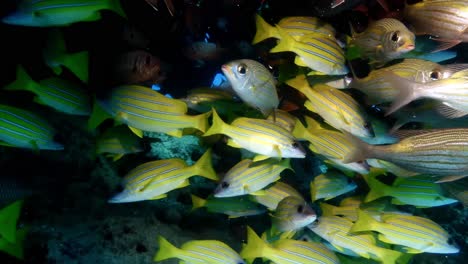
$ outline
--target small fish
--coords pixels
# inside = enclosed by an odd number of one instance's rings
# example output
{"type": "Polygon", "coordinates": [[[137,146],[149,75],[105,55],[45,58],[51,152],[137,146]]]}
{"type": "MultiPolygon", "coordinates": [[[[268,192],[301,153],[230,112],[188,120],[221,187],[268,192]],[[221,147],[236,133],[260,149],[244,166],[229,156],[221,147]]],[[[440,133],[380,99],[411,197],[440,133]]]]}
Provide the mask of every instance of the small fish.
{"type": "Polygon", "coordinates": [[[407,204],[419,207],[430,207],[441,206],[458,202],[457,200],[448,198],[442,195],[440,186],[432,180],[427,178],[428,177],[423,175],[421,176],[416,176],[408,178],[397,178],[393,184],[393,186],[389,186],[381,182],[373,176],[366,176],[364,178],[369,186],[370,190],[365,199],[364,202],[369,202],[385,196],[392,196],[392,204],[403,205],[407,204]]]}
{"type": "Polygon", "coordinates": [[[448,118],[456,118],[464,116],[468,114],[468,105],[465,98],[468,96],[468,70],[463,70],[453,74],[450,78],[434,81],[427,83],[419,83],[402,78],[389,72],[385,73],[385,79],[395,88],[400,91],[390,107],[386,111],[385,115],[389,115],[404,106],[415,100],[426,98],[434,99],[446,106],[445,109],[438,109],[439,113],[448,118]]]}
{"type": "Polygon", "coordinates": [[[407,4],[403,10],[404,19],[410,23],[413,28],[416,35],[423,35],[425,34],[433,36],[433,39],[441,43],[437,50],[438,51],[450,48],[462,42],[468,42],[468,4],[466,0],[425,0],[411,5],[407,4]]]}
{"type": "Polygon", "coordinates": [[[385,77],[387,72],[390,72],[403,78],[420,83],[426,83],[437,80],[449,78],[454,73],[467,67],[467,64],[462,64],[442,65],[430,61],[418,59],[404,59],[403,61],[387,67],[373,70],[364,78],[354,78],[349,87],[354,88],[361,91],[367,95],[368,104],[379,104],[394,101],[398,94],[398,89],[388,82],[385,77]]]}
{"type": "Polygon", "coordinates": [[[306,263],[336,264],[340,263],[336,255],[321,243],[300,241],[291,239],[280,239],[271,244],[269,244],[264,241],[249,227],[247,227],[247,244],[245,244],[240,254],[243,258],[249,260],[257,258],[266,258],[277,264],[306,263]]]}
{"type": "Polygon", "coordinates": [[[219,213],[227,215],[231,218],[243,217],[248,216],[263,214],[267,211],[264,207],[252,201],[248,198],[244,196],[240,197],[232,197],[218,198],[210,196],[206,199],[201,198],[194,195],[191,195],[193,205],[191,210],[204,207],[208,212],[213,213],[219,213]]]}
{"type": "Polygon", "coordinates": [[[41,117],[28,111],[14,107],[5,105],[0,105],[0,144],[13,147],[25,148],[37,150],[63,150],[64,146],[61,144],[54,141],[55,131],[53,127],[45,120],[41,117]]]}
{"type": "Polygon", "coordinates": [[[12,83],[8,84],[4,89],[9,90],[24,90],[32,92],[36,94],[34,101],[40,104],[48,106],[60,112],[73,115],[87,116],[91,114],[91,99],[82,86],[76,83],[63,79],[55,77],[44,79],[38,82],[33,81],[21,65],[17,65],[17,73],[16,80],[12,83]]]}
{"type": "MultiPolygon", "coordinates": [[[[281,19],[276,25],[280,27],[296,40],[298,40],[302,37],[309,35],[320,35],[324,37],[334,37],[336,33],[334,28],[329,24],[322,20],[316,17],[311,17],[296,16],[292,17],[286,17],[281,19]]],[[[266,39],[271,38],[276,38],[280,39],[282,37],[278,31],[277,27],[272,26],[265,21],[261,16],[257,14],[256,17],[256,33],[252,42],[254,44],[258,43],[266,39]]]]}
{"type": "Polygon", "coordinates": [[[459,253],[459,248],[452,243],[448,233],[436,223],[429,219],[417,216],[393,214],[389,214],[382,216],[381,223],[365,212],[359,209],[358,214],[358,219],[355,224],[351,227],[350,232],[352,233],[372,230],[380,233],[378,237],[382,242],[405,246],[406,252],[411,253],[419,253],[426,252],[431,253],[448,254],[459,253]]]}
{"type": "MultiPolygon", "coordinates": [[[[208,117],[211,113],[210,112],[194,116],[186,115],[188,109],[186,104],[181,100],[169,98],[153,90],[143,86],[134,85],[116,86],[111,92],[109,96],[99,101],[99,105],[113,118],[117,121],[127,125],[137,136],[142,137],[143,131],[152,132],[161,132],[178,137],[182,136],[182,129],[187,128],[194,128],[199,130],[205,132],[208,126],[208,117]]],[[[97,118],[92,115],[91,118],[97,118]]]]}
{"type": "Polygon", "coordinates": [[[286,169],[291,169],[289,159],[284,159],[280,161],[273,159],[269,159],[256,164],[251,159],[244,159],[231,168],[225,175],[214,192],[214,196],[218,198],[221,197],[230,197],[244,195],[254,193],[262,189],[272,183],[280,179],[280,173],[286,169]]]}
{"type": "Polygon", "coordinates": [[[68,26],[74,23],[81,22],[89,22],[99,20],[101,17],[100,10],[110,10],[126,19],[125,13],[122,8],[119,0],[102,0],[98,1],[92,0],[43,0],[39,1],[27,0],[22,0],[15,11],[2,19],[3,23],[22,26],[39,27],[57,27],[68,26]]]}
{"type": "Polygon", "coordinates": [[[172,258],[176,258],[181,260],[185,263],[216,264],[222,263],[231,264],[245,264],[245,262],[237,252],[236,252],[226,244],[217,240],[194,240],[186,242],[179,248],[176,247],[169,242],[163,237],[159,235],[158,240],[159,248],[153,260],[157,262],[172,258]]]}
{"type": "Polygon", "coordinates": [[[345,249],[347,249],[358,255],[367,259],[373,259],[385,264],[392,264],[397,263],[397,259],[401,257],[403,253],[391,250],[377,246],[377,242],[373,234],[356,234],[350,235],[349,232],[354,223],[345,218],[334,216],[323,216],[312,224],[307,227],[321,237],[329,242],[341,253],[346,253],[345,249]]]}
{"type": "Polygon", "coordinates": [[[352,39],[350,42],[350,46],[356,46],[361,52],[364,57],[370,59],[370,64],[375,65],[375,67],[380,67],[390,61],[401,57],[401,55],[414,49],[415,45],[415,36],[403,23],[396,19],[390,18],[384,18],[370,24],[366,30],[361,33],[357,33],[352,30],[352,39]]]}
{"type": "Polygon", "coordinates": [[[345,58],[343,49],[339,46],[334,37],[326,37],[322,35],[306,35],[296,40],[292,37],[284,30],[281,27],[277,26],[277,30],[281,37],[276,46],[270,50],[270,53],[283,52],[289,51],[295,53],[297,56],[294,63],[299,66],[308,67],[313,70],[320,72],[327,75],[344,75],[348,73],[348,69],[345,63],[345,58]]]}
{"type": "Polygon", "coordinates": [[[318,175],[310,182],[310,186],[312,202],[314,202],[319,199],[328,200],[338,196],[352,191],[356,189],[357,185],[353,182],[351,178],[337,172],[330,171],[325,174],[318,175]]]}
{"type": "Polygon", "coordinates": [[[165,78],[165,74],[162,70],[162,64],[159,58],[144,50],[134,50],[121,54],[114,63],[113,70],[113,74],[115,84],[120,85],[134,84],[147,85],[151,85],[161,83],[165,78]]]}
{"type": "Polygon", "coordinates": [[[278,181],[271,186],[264,189],[260,192],[250,194],[252,199],[261,204],[267,207],[270,211],[274,211],[277,207],[278,203],[285,198],[289,196],[294,196],[299,198],[304,199],[300,193],[288,184],[278,181]]]}
{"type": "Polygon", "coordinates": [[[126,154],[135,153],[144,151],[142,144],[141,138],[137,137],[127,126],[120,125],[108,129],[101,135],[96,139],[96,154],[105,154],[106,156],[111,157],[114,162],[118,160],[126,154]]]}
{"type": "Polygon", "coordinates": [[[279,101],[276,89],[275,79],[268,69],[262,64],[256,61],[247,59],[240,60],[235,60],[221,66],[222,71],[232,86],[233,89],[242,101],[248,105],[262,112],[265,117],[267,116],[278,107],[279,101]]]}
{"type": "Polygon", "coordinates": [[[122,203],[161,199],[167,197],[166,193],[175,189],[186,187],[190,184],[188,180],[190,177],[198,175],[209,179],[217,181],[218,177],[212,167],[211,160],[211,150],[207,150],[194,165],[189,166],[182,160],[177,158],[171,159],[153,161],[142,164],[131,170],[124,178],[123,183],[125,189],[108,200],[109,203],[122,203]]]}
{"type": "Polygon", "coordinates": [[[315,211],[310,207],[304,199],[296,196],[288,196],[279,202],[277,207],[272,215],[272,227],[280,232],[285,232],[294,231],[302,228],[314,222],[317,218],[315,211]]]}
{"type": "Polygon", "coordinates": [[[296,89],[306,96],[308,100],[306,101],[305,105],[307,109],[320,115],[328,123],[337,129],[345,131],[360,137],[374,137],[372,127],[366,119],[367,117],[359,104],[349,95],[337,89],[321,84],[314,85],[314,87],[310,87],[304,75],[299,75],[292,79],[289,80],[285,83],[296,89]]]}
{"type": "Polygon", "coordinates": [[[433,131],[420,131],[415,135],[409,136],[394,144],[388,145],[368,145],[361,141],[354,141],[356,151],[343,161],[348,162],[352,162],[372,158],[384,160],[392,163],[404,169],[424,174],[435,176],[444,176],[437,182],[448,181],[452,181],[468,175],[468,156],[466,155],[468,148],[468,129],[440,129],[433,131]]]}
{"type": "Polygon", "coordinates": [[[230,125],[225,123],[218,115],[214,109],[213,111],[213,120],[212,125],[209,129],[203,136],[208,136],[216,134],[223,134],[229,137],[228,145],[238,148],[243,148],[255,153],[263,155],[266,157],[294,158],[305,158],[305,152],[299,142],[297,142],[292,134],[283,128],[267,120],[241,117],[233,121],[230,125]]]}

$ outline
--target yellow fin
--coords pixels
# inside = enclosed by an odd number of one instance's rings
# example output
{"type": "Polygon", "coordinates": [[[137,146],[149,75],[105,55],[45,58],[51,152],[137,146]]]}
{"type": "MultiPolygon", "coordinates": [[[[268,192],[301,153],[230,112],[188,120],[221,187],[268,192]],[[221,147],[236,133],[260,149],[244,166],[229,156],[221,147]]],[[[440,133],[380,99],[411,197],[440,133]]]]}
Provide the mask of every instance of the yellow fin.
{"type": "Polygon", "coordinates": [[[143,131],[139,129],[129,126],[128,126],[131,131],[136,135],[141,138],[143,138],[143,131]]]}
{"type": "Polygon", "coordinates": [[[270,158],[269,156],[263,155],[255,155],[254,159],[253,157],[253,162],[256,162],[265,160],[270,158]]]}
{"type": "Polygon", "coordinates": [[[155,200],[162,199],[167,197],[167,194],[160,194],[162,195],[155,196],[150,198],[149,200],[155,200]]]}

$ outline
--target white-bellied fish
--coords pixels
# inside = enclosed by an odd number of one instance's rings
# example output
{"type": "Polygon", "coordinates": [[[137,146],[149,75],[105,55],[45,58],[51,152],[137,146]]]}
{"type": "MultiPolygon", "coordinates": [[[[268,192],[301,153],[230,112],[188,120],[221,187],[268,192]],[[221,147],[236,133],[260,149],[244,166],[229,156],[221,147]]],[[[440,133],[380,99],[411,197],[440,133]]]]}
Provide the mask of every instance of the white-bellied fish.
{"type": "Polygon", "coordinates": [[[212,125],[203,136],[208,136],[216,134],[223,134],[229,137],[228,145],[238,148],[243,148],[255,153],[263,155],[267,157],[298,158],[305,158],[305,152],[300,144],[295,139],[291,133],[285,129],[268,120],[241,117],[234,120],[230,125],[225,123],[214,110],[213,113],[212,125]]]}
{"type": "Polygon", "coordinates": [[[359,209],[358,215],[358,219],[355,224],[351,227],[350,232],[352,233],[366,231],[374,231],[379,232],[378,239],[386,243],[401,245],[406,247],[406,252],[411,253],[419,253],[423,252],[447,254],[455,253],[459,253],[459,248],[453,245],[448,233],[436,223],[429,219],[417,216],[394,214],[386,214],[381,217],[381,223],[365,212],[359,209]]]}
{"type": "Polygon", "coordinates": [[[123,125],[108,128],[102,135],[97,137],[96,142],[96,154],[103,154],[111,158],[115,161],[121,158],[126,154],[136,153],[144,151],[141,138],[137,136],[127,127],[123,125]]]}
{"type": "Polygon", "coordinates": [[[153,260],[157,262],[168,259],[173,258],[179,259],[185,263],[198,264],[217,264],[221,263],[232,264],[245,264],[245,261],[241,258],[239,254],[223,242],[216,240],[194,240],[186,242],[179,248],[173,245],[160,235],[158,239],[159,248],[153,260]]]}
{"type": "Polygon", "coordinates": [[[310,186],[312,202],[314,202],[319,199],[328,200],[338,196],[355,190],[357,186],[351,178],[344,175],[338,172],[334,171],[330,171],[328,172],[317,176],[310,182],[310,186]]]}
{"type": "Polygon", "coordinates": [[[361,91],[367,95],[367,100],[369,104],[378,104],[387,102],[391,102],[398,96],[398,89],[394,87],[386,80],[385,75],[386,72],[390,72],[406,79],[421,83],[425,83],[437,80],[448,78],[457,71],[468,68],[468,64],[463,64],[441,65],[437,63],[425,60],[417,59],[404,59],[403,61],[389,66],[388,67],[372,70],[365,78],[354,78],[348,87],[353,88],[361,91]]]}
{"type": "MultiPolygon", "coordinates": [[[[312,35],[321,35],[324,37],[334,37],[336,32],[334,28],[329,24],[319,18],[315,17],[293,16],[295,17],[286,17],[281,19],[276,25],[283,29],[292,37],[297,40],[303,36],[312,35]]],[[[271,38],[279,38],[280,40],[281,36],[278,32],[277,27],[272,26],[265,21],[261,16],[257,14],[256,17],[256,33],[252,42],[254,44],[258,43],[266,39],[271,38]]]]}
{"type": "Polygon", "coordinates": [[[369,186],[370,190],[365,199],[364,202],[369,202],[385,196],[392,196],[392,204],[403,205],[413,205],[419,207],[432,207],[445,205],[455,203],[458,201],[457,200],[449,198],[443,196],[440,186],[431,179],[424,175],[405,178],[397,178],[391,187],[381,182],[373,175],[369,175],[364,178],[369,186]]]}
{"type": "Polygon", "coordinates": [[[233,89],[244,103],[262,112],[265,117],[274,111],[278,107],[279,101],[276,89],[276,82],[273,76],[267,68],[262,64],[256,61],[248,59],[241,59],[228,62],[221,67],[222,71],[230,83],[233,89]]]}
{"type": "Polygon", "coordinates": [[[280,179],[280,173],[286,169],[290,169],[290,163],[289,159],[284,159],[280,161],[274,159],[270,159],[258,162],[254,162],[249,159],[244,159],[239,162],[226,173],[214,192],[214,197],[228,197],[244,195],[254,193],[262,189],[272,183],[280,179]]]}
{"type": "Polygon", "coordinates": [[[390,72],[385,73],[385,79],[395,88],[400,91],[390,107],[387,109],[385,114],[388,115],[396,111],[407,104],[417,99],[428,98],[436,100],[442,103],[442,108],[438,109],[439,113],[449,118],[456,118],[464,116],[468,114],[468,104],[466,99],[468,95],[468,70],[463,70],[453,74],[450,78],[434,81],[427,83],[419,83],[402,78],[390,72]]]}
{"type": "Polygon", "coordinates": [[[56,75],[60,75],[63,71],[62,66],[68,69],[77,77],[84,83],[88,83],[89,73],[89,51],[81,51],[73,53],[69,53],[67,50],[62,32],[58,28],[54,28],[49,30],[48,35],[46,46],[43,50],[43,57],[45,62],[52,70],[56,75]]]}
{"type": "Polygon", "coordinates": [[[100,10],[110,10],[125,18],[126,16],[120,4],[120,0],[101,0],[97,1],[93,0],[41,0],[37,1],[31,0],[22,0],[18,6],[17,10],[3,18],[2,21],[7,24],[35,27],[45,27],[68,26],[74,23],[87,21],[87,22],[99,20],[101,17],[100,10]]]}
{"type": "Polygon", "coordinates": [[[328,123],[337,129],[346,131],[360,137],[373,137],[374,135],[371,124],[366,119],[365,113],[359,104],[349,95],[341,91],[323,84],[318,84],[313,87],[310,87],[305,76],[303,75],[299,75],[292,79],[289,80],[285,83],[296,89],[305,95],[308,99],[305,104],[307,109],[320,115],[328,123]]]}
{"type": "Polygon", "coordinates": [[[145,163],[138,166],[127,173],[123,180],[124,190],[108,200],[109,203],[118,203],[135,202],[139,201],[161,199],[167,196],[166,193],[172,190],[185,187],[189,185],[189,178],[193,176],[200,176],[217,181],[218,177],[213,169],[211,161],[211,150],[207,150],[194,165],[188,166],[183,160],[176,158],[172,159],[160,160],[145,163]]]}
{"type": "Polygon", "coordinates": [[[385,264],[392,264],[397,263],[397,259],[401,257],[403,253],[391,250],[377,246],[377,242],[375,236],[372,234],[349,234],[349,231],[353,224],[349,219],[336,216],[323,216],[312,224],[307,227],[321,237],[332,244],[340,253],[346,253],[345,249],[350,250],[356,254],[367,259],[373,259],[385,264]]]}
{"type": "Polygon", "coordinates": [[[265,207],[251,200],[247,196],[235,197],[229,197],[219,198],[210,196],[206,199],[191,194],[192,204],[192,210],[200,208],[206,208],[207,211],[211,213],[218,213],[227,215],[231,218],[243,217],[247,216],[258,215],[267,212],[265,207]]]}
{"type": "Polygon", "coordinates": [[[340,263],[336,255],[321,243],[300,241],[289,239],[280,239],[271,244],[269,244],[264,241],[249,227],[247,227],[247,244],[245,244],[240,254],[245,260],[252,260],[256,258],[265,258],[270,260],[277,264],[321,263],[324,264],[336,264],[340,263]]]}
{"type": "Polygon", "coordinates": [[[348,162],[362,161],[369,158],[373,158],[388,161],[407,170],[434,176],[446,176],[440,181],[446,181],[455,180],[468,175],[468,129],[457,129],[440,129],[433,131],[420,131],[415,135],[409,136],[394,144],[388,145],[368,145],[361,141],[355,140],[355,152],[343,161],[348,162]]]}
{"type": "Polygon", "coordinates": [[[424,35],[422,34],[432,35],[433,39],[441,43],[441,44],[437,50],[444,50],[452,47],[462,42],[468,42],[468,2],[465,0],[426,0],[410,5],[407,4],[403,10],[404,12],[404,19],[410,23],[416,35],[424,35]]]}
{"type": "Polygon", "coordinates": [[[184,128],[194,128],[199,130],[204,133],[208,126],[208,116],[212,113],[209,112],[195,116],[186,115],[187,109],[187,105],[181,100],[169,98],[147,87],[135,85],[116,86],[111,92],[109,96],[99,101],[100,104],[107,113],[117,121],[129,126],[137,135],[142,136],[142,131],[153,132],[161,132],[180,137],[184,128]]]}
{"type": "Polygon", "coordinates": [[[396,19],[390,18],[384,18],[371,23],[365,31],[360,33],[352,32],[352,39],[349,44],[352,46],[356,46],[364,57],[369,59],[371,64],[379,67],[392,60],[401,57],[401,55],[414,49],[415,45],[415,36],[403,23],[396,19]]]}
{"type": "Polygon", "coordinates": [[[295,196],[288,196],[283,199],[279,202],[275,211],[271,214],[272,222],[272,227],[276,230],[280,232],[286,232],[295,231],[304,227],[312,223],[317,219],[317,215],[315,212],[307,203],[303,198],[295,196]]]}
{"type": "Polygon", "coordinates": [[[32,92],[36,94],[34,101],[38,103],[51,107],[57,111],[73,115],[82,115],[86,116],[91,114],[91,99],[90,97],[82,86],[78,84],[65,79],[54,77],[49,78],[36,82],[30,77],[22,66],[18,64],[17,69],[17,73],[16,80],[3,88],[7,90],[24,90],[32,92]]]}
{"type": "Polygon", "coordinates": [[[304,199],[300,193],[295,189],[289,185],[283,182],[277,181],[271,186],[264,189],[260,192],[250,194],[252,199],[257,202],[267,207],[271,212],[277,208],[279,202],[285,198],[289,196],[293,196],[298,197],[304,199]]]}
{"type": "Polygon", "coordinates": [[[334,37],[329,37],[318,34],[316,35],[309,35],[303,36],[296,40],[292,37],[284,30],[281,27],[277,26],[277,30],[281,37],[276,46],[270,50],[271,53],[282,52],[292,52],[296,54],[295,64],[301,66],[308,67],[313,70],[329,75],[344,75],[348,73],[348,69],[345,63],[345,57],[343,49],[339,46],[334,37]]]}
{"type": "Polygon", "coordinates": [[[13,147],[26,148],[37,150],[63,150],[64,146],[54,140],[55,132],[54,128],[43,118],[29,111],[6,105],[0,105],[0,144],[13,147]]]}
{"type": "MultiPolygon", "coordinates": [[[[235,95],[225,90],[221,89],[209,88],[202,87],[200,88],[196,88],[188,91],[188,95],[180,100],[185,102],[190,109],[193,109],[199,112],[206,112],[211,110],[210,102],[219,101],[233,101],[235,95]]],[[[216,109],[219,111],[221,109],[216,109]]]]}

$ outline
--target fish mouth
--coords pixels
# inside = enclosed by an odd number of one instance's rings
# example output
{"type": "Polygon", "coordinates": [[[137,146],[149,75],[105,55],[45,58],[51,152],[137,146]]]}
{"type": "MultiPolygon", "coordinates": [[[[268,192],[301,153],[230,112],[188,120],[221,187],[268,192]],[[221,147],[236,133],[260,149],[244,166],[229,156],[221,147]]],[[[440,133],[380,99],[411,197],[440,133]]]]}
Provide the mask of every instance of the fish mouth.
{"type": "Polygon", "coordinates": [[[221,69],[224,74],[224,75],[228,76],[226,75],[232,74],[232,71],[230,67],[226,64],[225,64],[221,66],[221,69]]]}
{"type": "Polygon", "coordinates": [[[410,51],[414,49],[415,47],[415,45],[413,44],[409,44],[404,46],[403,45],[402,50],[406,51],[410,51]]]}

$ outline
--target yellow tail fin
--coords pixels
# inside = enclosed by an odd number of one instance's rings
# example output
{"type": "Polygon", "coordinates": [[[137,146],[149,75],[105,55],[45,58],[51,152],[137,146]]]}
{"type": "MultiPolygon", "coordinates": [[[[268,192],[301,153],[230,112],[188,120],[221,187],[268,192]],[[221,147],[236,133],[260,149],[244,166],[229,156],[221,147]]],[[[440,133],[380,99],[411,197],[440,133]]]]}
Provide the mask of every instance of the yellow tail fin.
{"type": "Polygon", "coordinates": [[[215,181],[218,181],[219,179],[216,173],[213,168],[212,163],[212,155],[211,157],[212,150],[208,149],[193,166],[192,165],[194,175],[198,175],[215,181]]]}
{"type": "Polygon", "coordinates": [[[158,261],[165,260],[171,258],[177,258],[178,254],[179,256],[182,250],[179,249],[166,240],[164,237],[160,236],[159,235],[158,240],[159,249],[153,259],[154,261],[158,261]]]}
{"type": "Polygon", "coordinates": [[[253,229],[248,226],[247,227],[247,244],[244,244],[242,251],[240,253],[241,257],[245,259],[254,259],[258,257],[264,257],[265,255],[265,249],[269,248],[268,244],[264,241],[257,235],[253,229]]]}
{"type": "Polygon", "coordinates": [[[212,120],[212,124],[210,128],[203,134],[204,137],[209,136],[216,134],[223,134],[223,133],[229,125],[225,123],[224,122],[219,116],[214,108],[212,110],[213,115],[212,120]]]}
{"type": "Polygon", "coordinates": [[[256,33],[252,42],[252,44],[255,44],[272,37],[277,37],[277,33],[275,28],[266,22],[261,16],[257,14],[256,17],[256,33]]]}
{"type": "Polygon", "coordinates": [[[193,210],[204,207],[206,203],[206,200],[194,195],[191,195],[192,203],[193,207],[192,205],[192,210],[193,210]]]}

